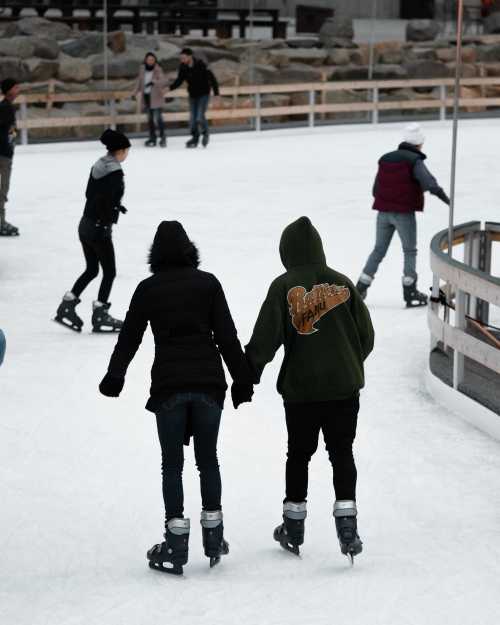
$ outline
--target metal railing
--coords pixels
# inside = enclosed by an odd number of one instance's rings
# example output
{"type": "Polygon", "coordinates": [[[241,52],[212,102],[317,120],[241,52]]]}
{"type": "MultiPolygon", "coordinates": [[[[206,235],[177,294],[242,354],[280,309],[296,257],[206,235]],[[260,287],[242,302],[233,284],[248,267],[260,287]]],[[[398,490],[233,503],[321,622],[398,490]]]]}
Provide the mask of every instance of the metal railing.
{"type": "Polygon", "coordinates": [[[489,341],[477,338],[467,329],[471,322],[488,336],[489,314],[489,304],[500,307],[500,278],[491,275],[492,244],[496,241],[500,241],[500,223],[487,222],[482,230],[480,221],[472,221],[455,227],[453,231],[453,246],[464,244],[464,262],[448,257],[448,230],[444,230],[435,235],[431,242],[430,257],[433,274],[433,297],[428,312],[428,324],[431,334],[431,351],[440,344],[454,351],[453,366],[453,388],[459,390],[464,381],[465,369],[465,358],[469,358],[493,372],[500,374],[500,343],[492,333],[489,341]],[[443,289],[447,300],[443,302],[443,289]],[[444,309],[439,303],[445,303],[444,309]],[[454,315],[450,314],[450,310],[454,310],[454,315]]]}

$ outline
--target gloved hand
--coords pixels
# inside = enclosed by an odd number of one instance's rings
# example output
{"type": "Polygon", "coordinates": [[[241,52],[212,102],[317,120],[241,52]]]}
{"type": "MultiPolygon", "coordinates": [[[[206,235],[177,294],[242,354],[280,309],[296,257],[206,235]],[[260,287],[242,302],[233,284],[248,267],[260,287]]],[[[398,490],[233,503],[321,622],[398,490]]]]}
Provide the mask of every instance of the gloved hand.
{"type": "Polygon", "coordinates": [[[123,388],[125,380],[123,377],[114,377],[107,373],[99,385],[99,391],[104,395],[108,397],[118,397],[120,394],[123,388]]]}
{"type": "Polygon", "coordinates": [[[120,205],[118,210],[119,210],[120,213],[125,214],[129,211],[122,205],[120,205]]]}
{"type": "Polygon", "coordinates": [[[231,389],[231,395],[234,408],[237,409],[241,403],[251,402],[252,397],[254,393],[253,386],[252,384],[245,384],[233,382],[231,389]]]}

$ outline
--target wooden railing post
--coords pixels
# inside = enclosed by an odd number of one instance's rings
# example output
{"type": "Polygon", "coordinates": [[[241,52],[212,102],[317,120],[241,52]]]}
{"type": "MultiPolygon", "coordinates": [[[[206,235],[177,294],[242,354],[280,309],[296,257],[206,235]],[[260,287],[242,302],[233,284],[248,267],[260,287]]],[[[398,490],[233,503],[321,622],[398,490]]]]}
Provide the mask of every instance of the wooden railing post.
{"type": "Polygon", "coordinates": [[[379,111],[378,107],[379,99],[379,90],[378,86],[374,86],[373,89],[373,105],[374,107],[372,113],[372,123],[374,124],[378,124],[379,120],[379,111]]]}
{"type": "Polygon", "coordinates": [[[445,122],[446,118],[446,105],[447,91],[446,84],[445,86],[444,84],[440,86],[440,100],[441,104],[440,109],[440,120],[445,122]]]}
{"type": "Polygon", "coordinates": [[[28,129],[26,125],[28,115],[27,114],[27,105],[25,100],[22,100],[20,104],[20,118],[23,123],[23,127],[21,129],[21,145],[28,145],[28,129]]]}
{"type": "Polygon", "coordinates": [[[117,115],[116,100],[114,97],[109,100],[109,104],[111,120],[111,126],[110,124],[111,129],[116,130],[117,124],[116,119],[117,115]]]}
{"type": "Polygon", "coordinates": [[[309,102],[310,110],[308,118],[309,127],[313,128],[315,124],[315,92],[312,88],[309,92],[309,102]]]}
{"type": "Polygon", "coordinates": [[[256,110],[255,125],[255,130],[257,131],[261,131],[261,95],[260,91],[257,91],[255,95],[255,106],[256,110]]]}

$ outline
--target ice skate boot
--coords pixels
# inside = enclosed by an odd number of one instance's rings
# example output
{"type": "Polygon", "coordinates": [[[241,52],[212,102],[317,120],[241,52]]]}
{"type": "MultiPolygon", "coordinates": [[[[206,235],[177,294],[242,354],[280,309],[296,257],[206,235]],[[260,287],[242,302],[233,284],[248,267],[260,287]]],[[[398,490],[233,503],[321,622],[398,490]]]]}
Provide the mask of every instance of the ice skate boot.
{"type": "Polygon", "coordinates": [[[356,285],[356,288],[360,295],[363,300],[366,299],[368,289],[373,281],[373,277],[368,275],[369,274],[362,273],[356,285]]]}
{"type": "Polygon", "coordinates": [[[6,236],[4,237],[15,236],[19,236],[19,232],[18,228],[9,223],[5,221],[0,225],[0,236],[6,236]]]}
{"type": "Polygon", "coordinates": [[[220,563],[221,556],[229,554],[229,545],[224,538],[223,515],[221,510],[215,511],[203,511],[201,513],[200,523],[201,522],[203,537],[203,545],[205,554],[210,560],[210,569],[220,563]]]}
{"type": "Polygon", "coordinates": [[[145,142],[145,147],[156,147],[157,143],[156,139],[151,138],[146,141],[145,142]]]}
{"type": "Polygon", "coordinates": [[[196,134],[192,136],[191,139],[186,142],[186,148],[197,148],[198,146],[199,140],[199,136],[196,134]]]}
{"type": "Polygon", "coordinates": [[[63,297],[63,299],[56,312],[55,321],[77,332],[81,332],[83,321],[76,313],[75,308],[81,301],[80,299],[75,296],[71,292],[67,292],[63,297]]]}
{"type": "Polygon", "coordinates": [[[167,522],[167,529],[164,536],[166,540],[160,544],[155,545],[146,553],[150,568],[162,572],[174,575],[183,575],[183,566],[187,564],[188,560],[188,548],[190,528],[190,520],[182,518],[174,518],[167,522]],[[171,567],[164,566],[167,562],[171,567]]]}
{"type": "Polygon", "coordinates": [[[282,548],[298,556],[300,555],[299,546],[303,544],[304,540],[305,526],[305,519],[307,515],[306,506],[306,501],[298,503],[290,502],[285,502],[283,506],[283,523],[276,528],[274,532],[274,539],[279,542],[282,548]]]}
{"type": "Polygon", "coordinates": [[[335,520],[336,528],[342,554],[347,555],[352,566],[354,562],[354,556],[362,552],[362,543],[357,531],[357,513],[356,502],[351,500],[337,500],[334,505],[334,509],[333,513],[335,520]]]}
{"type": "Polygon", "coordinates": [[[209,142],[209,134],[208,132],[204,132],[202,136],[202,145],[205,149],[208,146],[209,142]]]}
{"type": "Polygon", "coordinates": [[[92,320],[93,332],[97,333],[118,332],[122,329],[123,322],[109,315],[108,311],[111,305],[110,303],[103,303],[96,301],[93,304],[93,309],[92,320]]]}
{"type": "Polygon", "coordinates": [[[161,137],[160,142],[159,144],[161,148],[166,148],[167,146],[167,141],[166,137],[161,137]]]}
{"type": "Polygon", "coordinates": [[[408,308],[426,306],[428,303],[428,297],[424,294],[417,290],[417,283],[416,279],[409,277],[405,276],[403,279],[403,294],[407,309],[408,308]]]}

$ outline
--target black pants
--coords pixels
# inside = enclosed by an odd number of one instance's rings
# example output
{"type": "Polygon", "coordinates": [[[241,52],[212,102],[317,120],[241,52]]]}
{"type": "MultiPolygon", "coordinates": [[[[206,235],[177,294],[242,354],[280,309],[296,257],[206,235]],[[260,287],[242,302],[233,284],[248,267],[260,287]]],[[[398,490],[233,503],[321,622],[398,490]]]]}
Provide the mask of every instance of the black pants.
{"type": "Polygon", "coordinates": [[[193,435],[195,459],[200,476],[200,485],[203,509],[211,511],[221,510],[221,480],[217,455],[217,442],[222,409],[210,396],[198,393],[178,393],[164,403],[156,415],[158,431],[162,454],[163,495],[165,507],[165,522],[173,518],[183,518],[184,500],[182,476],[184,461],[184,442],[187,426],[193,435]]]}
{"type": "Polygon", "coordinates": [[[98,276],[99,270],[99,265],[101,265],[103,272],[102,280],[98,295],[98,300],[103,303],[107,303],[116,274],[115,252],[111,236],[102,237],[99,230],[94,223],[84,217],[80,222],[79,231],[79,235],[86,263],[86,268],[82,275],[78,278],[73,287],[71,292],[78,298],[90,282],[98,276]]]}
{"type": "Polygon", "coordinates": [[[208,108],[210,99],[209,94],[204,96],[194,97],[189,97],[190,113],[190,119],[191,133],[194,138],[198,138],[200,134],[200,129],[202,134],[207,135],[209,130],[208,121],[206,118],[206,112],[208,108]]]}
{"type": "Polygon", "coordinates": [[[146,110],[148,115],[148,119],[149,131],[150,139],[156,141],[156,128],[158,128],[159,133],[162,140],[165,136],[165,127],[162,115],[162,108],[151,108],[150,104],[151,100],[151,94],[144,94],[144,101],[146,110]]]}
{"type": "Polygon", "coordinates": [[[288,433],[288,450],[286,466],[286,501],[300,502],[306,500],[308,484],[308,469],[311,458],[317,449],[320,430],[322,429],[326,447],[333,469],[333,482],[336,498],[340,500],[355,500],[357,472],[353,456],[352,447],[356,435],[357,419],[359,408],[359,396],[350,399],[324,402],[298,403],[285,403],[286,420],[288,433]]]}

